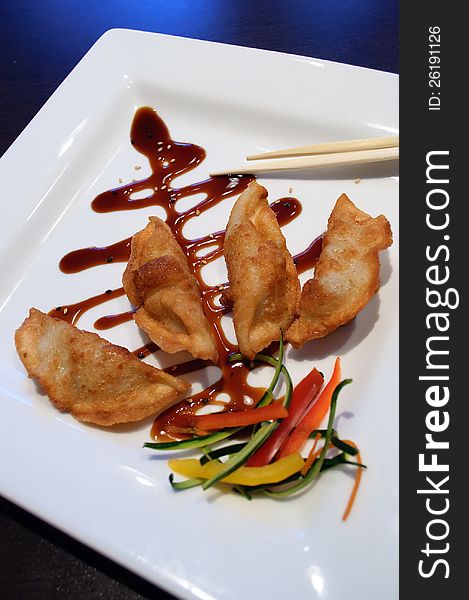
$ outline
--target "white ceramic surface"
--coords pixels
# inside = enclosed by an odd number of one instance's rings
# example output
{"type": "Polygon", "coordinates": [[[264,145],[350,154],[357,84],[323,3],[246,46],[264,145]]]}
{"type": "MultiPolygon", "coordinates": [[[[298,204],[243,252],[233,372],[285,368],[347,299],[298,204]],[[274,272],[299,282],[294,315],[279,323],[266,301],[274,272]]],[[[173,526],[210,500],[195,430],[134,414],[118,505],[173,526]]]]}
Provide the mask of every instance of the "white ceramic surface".
{"type": "MultiPolygon", "coordinates": [[[[328,215],[337,197],[344,191],[361,208],[374,215],[384,212],[392,224],[396,243],[382,255],[382,286],[378,294],[352,324],[296,353],[289,350],[287,361],[296,382],[314,365],[330,374],[335,355],[343,356],[343,374],[355,380],[340,397],[338,425],[341,435],[358,441],[368,468],[349,522],[340,521],[352,484],[351,475],[338,471],[323,476],[312,491],[282,503],[263,498],[253,501],[198,489],[175,494],[168,485],[166,460],[140,448],[148,438],[151,421],[114,432],[86,426],[55,410],[27,376],[15,352],[12,336],[32,305],[46,311],[58,303],[71,303],[119,285],[123,264],[107,265],[68,276],[58,270],[58,260],[71,249],[115,242],[142,228],[152,209],[104,214],[93,213],[89,203],[98,192],[149,173],[147,162],[129,144],[129,128],[136,107],[153,105],[166,122],[174,140],[195,142],[207,150],[207,159],[195,170],[183,176],[175,185],[205,179],[209,171],[240,163],[246,155],[279,147],[398,133],[398,78],[393,75],[302,57],[127,30],[110,30],[96,43],[2,158],[0,168],[3,195],[0,246],[2,273],[0,292],[0,493],[83,542],[181,598],[209,600],[279,599],[385,600],[397,597],[398,493],[398,255],[397,251],[398,183],[395,164],[262,177],[272,200],[291,194],[303,201],[303,214],[283,229],[291,252],[296,253],[325,228],[328,215]]],[[[222,229],[234,199],[229,199],[188,226],[188,234],[222,229]]],[[[133,349],[143,342],[133,322],[104,332],[104,337],[133,349]]],[[[88,330],[97,317],[128,308],[128,302],[123,297],[90,311],[78,324],[88,330]]],[[[207,276],[223,281],[225,268],[221,262],[207,276]]],[[[199,390],[202,376],[199,372],[192,378],[199,390]]]]}

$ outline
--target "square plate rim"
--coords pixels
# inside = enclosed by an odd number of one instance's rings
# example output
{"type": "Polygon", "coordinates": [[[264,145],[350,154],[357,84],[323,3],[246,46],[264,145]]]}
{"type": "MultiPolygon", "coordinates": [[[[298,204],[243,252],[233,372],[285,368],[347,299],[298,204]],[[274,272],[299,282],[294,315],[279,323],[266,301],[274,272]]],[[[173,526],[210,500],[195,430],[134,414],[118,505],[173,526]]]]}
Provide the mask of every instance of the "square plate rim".
{"type": "MultiPolygon", "coordinates": [[[[256,52],[287,57],[303,58],[309,60],[327,64],[334,68],[343,68],[351,72],[356,70],[369,72],[373,76],[380,74],[389,77],[397,83],[399,76],[392,73],[310,57],[225,43],[202,40],[123,28],[114,28],[105,32],[93,45],[45,103],[0,159],[0,171],[5,164],[11,160],[11,156],[20,149],[24,141],[29,136],[34,124],[40,124],[47,110],[57,102],[60,102],[60,97],[63,91],[73,84],[73,80],[77,77],[78,69],[87,61],[93,60],[95,55],[99,53],[101,46],[104,42],[112,44],[115,37],[121,37],[122,33],[126,34],[152,36],[156,38],[171,38],[177,40],[184,40],[184,43],[191,43],[222,46],[230,48],[235,52],[239,49],[247,53],[256,52]]],[[[187,598],[195,598],[192,593],[179,587],[175,588],[172,580],[165,581],[161,578],[154,580],[150,579],[133,565],[121,561],[112,554],[106,552],[101,546],[92,543],[87,537],[80,538],[75,531],[71,533],[67,527],[57,523],[52,516],[36,509],[33,503],[24,498],[3,494],[10,500],[21,507],[94,549],[100,553],[105,555],[129,569],[146,578],[172,593],[187,598]]]]}

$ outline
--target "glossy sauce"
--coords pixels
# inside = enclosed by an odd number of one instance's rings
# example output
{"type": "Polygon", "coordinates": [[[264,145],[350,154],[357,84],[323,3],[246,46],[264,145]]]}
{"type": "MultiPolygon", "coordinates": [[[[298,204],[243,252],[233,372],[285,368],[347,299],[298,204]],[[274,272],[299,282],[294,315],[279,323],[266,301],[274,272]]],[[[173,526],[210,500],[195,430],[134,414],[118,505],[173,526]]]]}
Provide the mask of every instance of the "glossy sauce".
{"type": "Polygon", "coordinates": [[[323,234],[312,241],[310,245],[302,252],[297,254],[293,258],[298,274],[300,274],[312,269],[316,266],[322,250],[323,234]]]}
{"type": "MultiPolygon", "coordinates": [[[[177,142],[171,139],[166,125],[153,109],[145,107],[136,111],[131,130],[131,142],[135,149],[148,159],[153,173],[147,178],[101,193],[92,202],[93,211],[103,213],[137,209],[150,206],[159,206],[166,211],[166,221],[186,255],[200,288],[204,311],[214,333],[219,357],[220,378],[205,390],[181,402],[158,417],[152,429],[152,436],[159,440],[169,439],[171,428],[177,428],[178,414],[197,412],[205,404],[223,404],[226,410],[240,410],[256,404],[262,396],[264,389],[250,386],[247,382],[250,367],[240,363],[230,364],[227,358],[239,349],[227,340],[221,325],[222,316],[230,311],[230,307],[222,305],[219,298],[228,285],[207,286],[200,273],[204,266],[222,256],[225,231],[218,231],[196,239],[188,239],[183,234],[183,227],[191,218],[197,218],[227,197],[240,194],[254,177],[225,176],[213,178],[178,188],[171,185],[174,178],[195,168],[205,157],[204,149],[194,144],[177,142]],[[178,199],[200,193],[205,194],[205,198],[187,211],[177,212],[178,199]],[[222,392],[228,395],[231,401],[227,404],[216,398],[222,392]],[[147,190],[147,196],[136,200],[132,195],[147,190]],[[203,256],[197,256],[200,251],[209,248],[209,252],[203,256]]],[[[68,253],[60,262],[60,269],[65,273],[75,273],[95,266],[116,262],[126,262],[130,255],[131,237],[108,246],[85,248],[68,253]]],[[[86,310],[124,294],[124,288],[117,288],[78,303],[53,309],[49,314],[74,324],[86,310]]],[[[271,205],[281,226],[286,225],[301,213],[301,204],[296,198],[280,198],[271,205]]],[[[320,254],[322,241],[320,237],[294,259],[299,273],[313,267],[320,254]]],[[[133,310],[115,315],[106,315],[95,322],[96,329],[108,329],[132,319],[133,310]]],[[[211,362],[196,359],[186,363],[168,368],[167,372],[175,376],[189,373],[206,367],[211,362]]],[[[150,343],[134,351],[139,358],[144,358],[159,348],[154,344],[150,343]]]]}
{"type": "Polygon", "coordinates": [[[112,299],[125,295],[124,287],[121,287],[114,290],[107,290],[103,293],[73,304],[57,306],[48,313],[49,315],[63,320],[74,325],[84,313],[92,308],[104,303],[112,299]]]}

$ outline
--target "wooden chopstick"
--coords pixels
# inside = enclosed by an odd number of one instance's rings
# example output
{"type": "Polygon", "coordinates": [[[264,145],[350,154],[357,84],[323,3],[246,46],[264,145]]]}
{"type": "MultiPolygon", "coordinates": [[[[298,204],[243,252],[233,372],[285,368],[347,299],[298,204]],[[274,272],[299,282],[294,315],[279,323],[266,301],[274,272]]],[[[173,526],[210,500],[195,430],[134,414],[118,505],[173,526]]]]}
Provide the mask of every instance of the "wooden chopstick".
{"type": "Polygon", "coordinates": [[[326,167],[340,166],[396,160],[399,156],[399,147],[392,147],[390,148],[385,148],[336,153],[311,156],[305,156],[298,158],[291,158],[282,160],[266,161],[259,162],[221,171],[210,172],[210,176],[253,174],[252,175],[271,172],[326,167]]]}
{"type": "Polygon", "coordinates": [[[276,150],[253,155],[247,156],[247,160],[261,160],[269,158],[281,158],[297,156],[338,153],[344,152],[394,147],[399,146],[399,136],[389,136],[385,137],[380,137],[332,142],[276,150]]]}

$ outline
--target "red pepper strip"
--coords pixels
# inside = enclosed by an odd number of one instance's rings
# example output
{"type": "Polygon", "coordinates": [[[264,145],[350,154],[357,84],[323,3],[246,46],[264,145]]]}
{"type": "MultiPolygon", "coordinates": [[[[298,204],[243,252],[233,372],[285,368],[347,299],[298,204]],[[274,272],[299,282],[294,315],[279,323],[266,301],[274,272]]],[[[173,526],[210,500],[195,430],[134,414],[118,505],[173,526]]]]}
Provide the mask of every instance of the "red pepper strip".
{"type": "Polygon", "coordinates": [[[250,409],[239,411],[226,412],[203,415],[198,415],[182,414],[178,416],[174,423],[178,427],[194,428],[200,430],[214,430],[256,424],[263,421],[281,419],[288,416],[288,412],[281,402],[274,402],[269,405],[258,408],[250,409]]]}
{"type": "Polygon", "coordinates": [[[276,458],[281,458],[298,451],[302,448],[312,431],[317,430],[329,409],[333,393],[335,389],[340,382],[341,377],[340,358],[336,358],[334,369],[331,378],[319,397],[299,423],[279,451],[276,458]]]}
{"type": "Polygon", "coordinates": [[[324,381],[323,377],[315,367],[311,372],[295,387],[290,405],[288,418],[284,419],[275,431],[247,461],[246,466],[263,466],[270,463],[283,443],[308,409],[311,403],[317,395],[324,381]]]}

